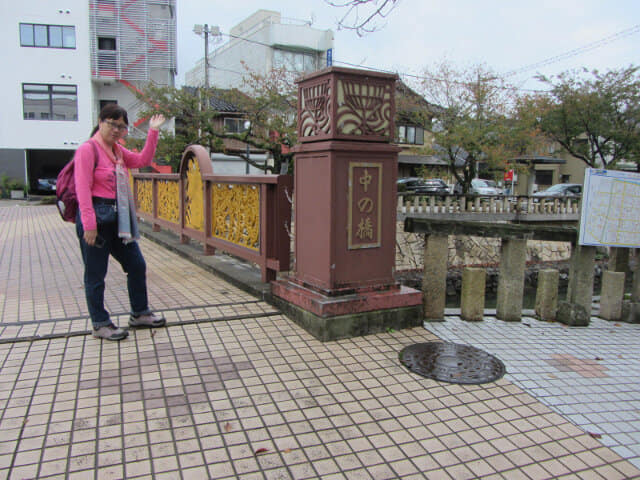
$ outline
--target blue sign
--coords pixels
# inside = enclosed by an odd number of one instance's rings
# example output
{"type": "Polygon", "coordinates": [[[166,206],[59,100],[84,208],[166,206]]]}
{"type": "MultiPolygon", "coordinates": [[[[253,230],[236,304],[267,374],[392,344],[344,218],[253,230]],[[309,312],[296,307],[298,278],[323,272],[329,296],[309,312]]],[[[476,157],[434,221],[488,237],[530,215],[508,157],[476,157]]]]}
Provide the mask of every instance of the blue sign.
{"type": "Polygon", "coordinates": [[[328,49],[326,53],[326,65],[327,67],[332,66],[332,49],[328,49]]]}

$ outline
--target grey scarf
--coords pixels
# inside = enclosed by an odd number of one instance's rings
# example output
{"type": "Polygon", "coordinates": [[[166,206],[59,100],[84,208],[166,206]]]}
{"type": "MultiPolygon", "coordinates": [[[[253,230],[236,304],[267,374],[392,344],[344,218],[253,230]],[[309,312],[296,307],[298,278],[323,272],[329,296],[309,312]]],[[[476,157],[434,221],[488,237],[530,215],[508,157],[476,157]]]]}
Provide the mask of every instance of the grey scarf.
{"type": "Polygon", "coordinates": [[[137,222],[137,218],[135,210],[135,205],[131,191],[126,170],[120,161],[116,165],[116,179],[117,201],[118,223],[118,236],[123,239],[123,243],[128,243],[139,239],[139,232],[137,222]]]}

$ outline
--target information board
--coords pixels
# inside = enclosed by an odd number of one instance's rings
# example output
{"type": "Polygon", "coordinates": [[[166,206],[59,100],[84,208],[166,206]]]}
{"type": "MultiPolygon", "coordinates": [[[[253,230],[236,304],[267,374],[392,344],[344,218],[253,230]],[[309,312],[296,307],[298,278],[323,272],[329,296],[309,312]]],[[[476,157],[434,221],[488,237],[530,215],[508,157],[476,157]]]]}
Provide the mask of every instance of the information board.
{"type": "Polygon", "coordinates": [[[579,239],[580,245],[599,246],[628,247],[632,248],[640,247],[640,174],[613,170],[586,169],[585,176],[581,212],[579,239]]]}

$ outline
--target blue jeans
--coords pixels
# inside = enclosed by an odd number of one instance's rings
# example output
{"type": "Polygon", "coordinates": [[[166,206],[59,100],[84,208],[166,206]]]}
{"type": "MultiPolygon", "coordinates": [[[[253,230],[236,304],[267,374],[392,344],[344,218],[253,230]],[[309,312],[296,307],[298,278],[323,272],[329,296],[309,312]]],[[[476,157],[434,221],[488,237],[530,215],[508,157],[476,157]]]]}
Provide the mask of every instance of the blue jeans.
{"type": "Polygon", "coordinates": [[[149,313],[146,283],[146,263],[137,242],[131,242],[125,245],[118,236],[117,222],[99,225],[98,234],[104,241],[104,245],[100,247],[88,245],[83,238],[84,232],[80,218],[79,211],[76,220],[76,231],[79,238],[81,252],[84,265],[84,285],[87,304],[91,320],[94,328],[99,328],[111,323],[109,314],[104,307],[105,278],[107,274],[109,255],[113,256],[121,265],[127,276],[127,285],[132,315],[137,315],[149,313]]]}

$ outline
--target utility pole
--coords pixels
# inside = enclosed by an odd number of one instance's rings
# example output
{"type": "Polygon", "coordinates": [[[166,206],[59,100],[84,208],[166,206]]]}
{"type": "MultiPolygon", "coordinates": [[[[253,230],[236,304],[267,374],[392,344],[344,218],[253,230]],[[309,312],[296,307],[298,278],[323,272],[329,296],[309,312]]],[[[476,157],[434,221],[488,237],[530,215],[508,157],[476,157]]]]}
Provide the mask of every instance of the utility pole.
{"type": "Polygon", "coordinates": [[[209,89],[209,49],[208,42],[209,28],[208,24],[204,24],[204,29],[205,54],[204,62],[205,64],[205,70],[204,74],[205,78],[205,88],[209,89]]]}
{"type": "Polygon", "coordinates": [[[208,89],[210,85],[209,76],[209,34],[215,37],[220,37],[220,31],[219,27],[215,26],[209,27],[209,24],[200,25],[196,24],[198,25],[194,25],[193,32],[198,35],[204,37],[205,56],[204,57],[204,86],[208,89]]]}

